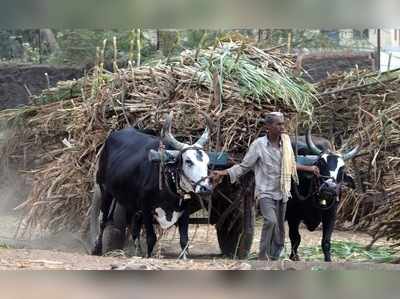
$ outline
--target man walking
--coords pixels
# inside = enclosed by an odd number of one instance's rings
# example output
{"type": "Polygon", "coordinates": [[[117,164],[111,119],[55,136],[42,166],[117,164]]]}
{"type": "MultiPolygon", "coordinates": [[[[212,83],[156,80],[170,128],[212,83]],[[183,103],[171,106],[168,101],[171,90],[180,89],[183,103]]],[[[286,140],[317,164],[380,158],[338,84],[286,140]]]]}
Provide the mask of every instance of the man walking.
{"type": "Polygon", "coordinates": [[[278,112],[273,112],[268,114],[264,120],[267,132],[265,136],[257,138],[251,145],[242,162],[226,170],[216,171],[213,172],[214,183],[219,184],[223,176],[229,175],[231,183],[235,183],[239,178],[250,170],[254,170],[255,176],[255,195],[260,204],[260,208],[264,221],[261,236],[259,254],[259,259],[265,259],[278,260],[284,245],[285,236],[284,225],[284,221],[286,209],[286,203],[290,197],[291,179],[298,183],[297,170],[312,172],[319,177],[319,169],[315,166],[296,165],[294,155],[289,137],[285,132],[284,121],[284,117],[282,113],[278,112]]]}

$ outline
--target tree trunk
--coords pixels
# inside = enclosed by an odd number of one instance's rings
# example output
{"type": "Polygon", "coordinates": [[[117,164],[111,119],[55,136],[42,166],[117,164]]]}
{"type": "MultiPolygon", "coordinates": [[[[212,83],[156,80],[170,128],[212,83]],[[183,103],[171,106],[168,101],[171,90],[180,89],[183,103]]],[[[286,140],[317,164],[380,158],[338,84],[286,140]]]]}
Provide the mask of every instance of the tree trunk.
{"type": "Polygon", "coordinates": [[[178,47],[179,43],[179,34],[178,30],[172,29],[165,29],[163,30],[159,30],[159,48],[162,52],[164,56],[168,57],[172,55],[174,50],[178,47]]]}
{"type": "Polygon", "coordinates": [[[47,50],[51,53],[55,52],[55,51],[59,50],[59,46],[55,36],[52,30],[50,29],[40,29],[40,38],[42,45],[38,45],[41,47],[45,42],[47,50]]]}

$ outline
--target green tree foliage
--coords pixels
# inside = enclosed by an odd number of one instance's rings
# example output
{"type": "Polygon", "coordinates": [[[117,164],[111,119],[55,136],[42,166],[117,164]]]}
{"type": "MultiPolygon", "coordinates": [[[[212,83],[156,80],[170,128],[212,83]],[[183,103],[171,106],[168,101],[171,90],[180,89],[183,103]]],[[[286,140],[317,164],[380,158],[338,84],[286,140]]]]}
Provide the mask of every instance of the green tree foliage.
{"type": "Polygon", "coordinates": [[[20,30],[0,30],[0,59],[3,61],[15,61],[26,62],[39,63],[39,50],[38,46],[40,38],[39,35],[40,34],[39,30],[32,29],[26,30],[18,29],[20,30]]]}
{"type": "MultiPolygon", "coordinates": [[[[137,39],[138,30],[98,30],[80,29],[50,30],[56,38],[57,48],[49,47],[41,36],[39,29],[31,29],[27,30],[0,30],[0,59],[8,61],[75,65],[86,66],[95,64],[97,54],[96,49],[104,50],[104,61],[106,67],[112,66],[115,52],[112,38],[116,37],[117,47],[117,61],[119,66],[126,66],[129,60],[136,60],[138,48],[137,39]],[[106,40],[105,47],[103,47],[104,40],[106,40]]],[[[266,48],[289,44],[291,49],[298,48],[314,49],[325,48],[346,48],[353,47],[351,41],[345,45],[340,42],[340,32],[336,30],[273,29],[247,29],[225,30],[167,30],[145,29],[140,31],[140,49],[141,65],[167,57],[171,57],[185,49],[205,48],[214,46],[218,41],[239,40],[246,42],[258,42],[259,47],[266,48]]],[[[367,39],[358,37],[357,44],[368,43],[367,39]]]]}

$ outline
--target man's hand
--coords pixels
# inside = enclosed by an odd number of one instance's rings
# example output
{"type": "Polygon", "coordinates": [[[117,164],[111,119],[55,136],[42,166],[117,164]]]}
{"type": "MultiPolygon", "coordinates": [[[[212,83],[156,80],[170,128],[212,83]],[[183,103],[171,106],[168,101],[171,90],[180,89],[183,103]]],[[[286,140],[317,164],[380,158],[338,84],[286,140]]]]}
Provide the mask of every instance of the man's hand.
{"type": "Polygon", "coordinates": [[[222,182],[223,177],[227,175],[229,173],[225,170],[214,170],[211,174],[211,176],[213,184],[214,187],[218,185],[222,182]]]}
{"type": "Polygon", "coordinates": [[[314,175],[318,177],[320,176],[320,172],[318,167],[314,165],[315,166],[310,166],[310,170],[308,170],[314,174],[314,175]]]}
{"type": "Polygon", "coordinates": [[[310,166],[298,164],[297,163],[296,167],[298,171],[303,171],[312,173],[316,176],[318,177],[320,176],[320,172],[318,167],[314,165],[310,166]]]}

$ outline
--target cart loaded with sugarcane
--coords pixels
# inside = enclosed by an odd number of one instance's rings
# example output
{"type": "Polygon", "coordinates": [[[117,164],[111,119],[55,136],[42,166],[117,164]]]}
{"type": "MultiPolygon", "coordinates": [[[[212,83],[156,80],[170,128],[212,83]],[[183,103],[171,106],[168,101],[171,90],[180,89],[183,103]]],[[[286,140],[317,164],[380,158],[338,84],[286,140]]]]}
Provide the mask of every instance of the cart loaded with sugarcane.
{"type": "MultiPolygon", "coordinates": [[[[33,186],[28,198],[17,208],[25,211],[17,231],[20,237],[31,235],[38,231],[58,232],[63,231],[80,231],[85,236],[90,229],[90,214],[95,186],[96,165],[101,154],[101,150],[108,137],[124,128],[134,128],[151,135],[159,136],[168,114],[174,112],[173,130],[176,141],[187,144],[194,144],[201,138],[204,128],[203,114],[213,122],[213,128],[209,135],[209,142],[203,148],[210,158],[210,169],[224,169],[241,160],[252,141],[262,133],[264,127],[259,121],[269,111],[282,111],[293,121],[297,115],[302,123],[309,121],[316,101],[316,93],[313,86],[292,74],[295,64],[295,56],[281,53],[279,49],[261,50],[249,44],[230,42],[219,42],[213,47],[205,50],[185,51],[178,56],[154,65],[134,66],[130,63],[127,68],[118,68],[115,64],[113,73],[104,69],[101,54],[98,65],[85,77],[78,80],[62,82],[33,99],[34,105],[11,110],[5,110],[0,113],[2,123],[13,129],[6,146],[2,148],[2,155],[11,163],[16,163],[26,174],[33,186]]],[[[248,254],[253,240],[255,211],[253,174],[249,173],[241,178],[240,182],[232,185],[224,181],[214,191],[210,201],[190,201],[190,222],[215,224],[221,250],[225,255],[243,257],[248,254]],[[206,217],[194,216],[198,210],[207,210],[206,217]]],[[[289,122],[288,130],[294,133],[295,123],[289,122]]]]}

